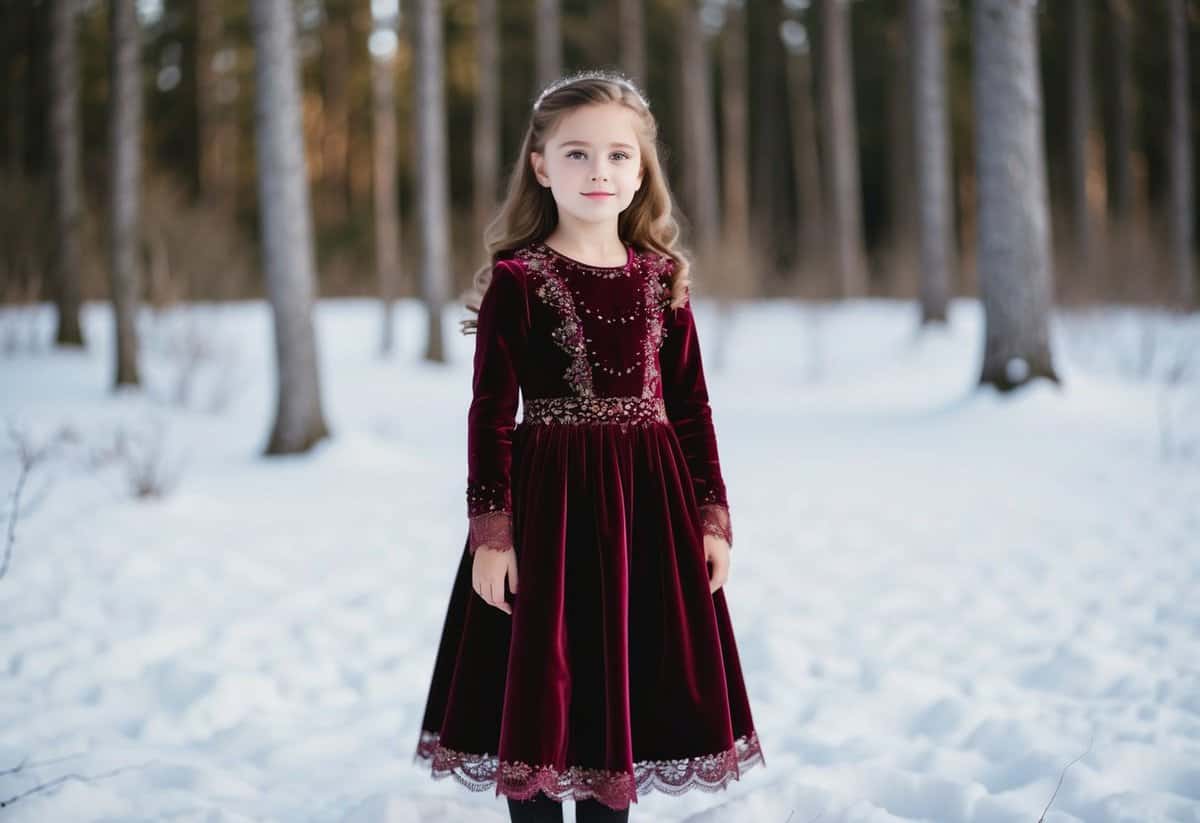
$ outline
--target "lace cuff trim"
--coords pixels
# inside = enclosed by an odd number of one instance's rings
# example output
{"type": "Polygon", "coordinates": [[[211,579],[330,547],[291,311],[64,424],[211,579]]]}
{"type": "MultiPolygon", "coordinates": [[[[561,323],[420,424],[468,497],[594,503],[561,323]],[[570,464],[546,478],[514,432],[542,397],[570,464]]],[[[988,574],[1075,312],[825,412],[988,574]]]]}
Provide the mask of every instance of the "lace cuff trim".
{"type": "Polygon", "coordinates": [[[722,537],[732,549],[733,537],[729,511],[725,505],[717,504],[706,504],[699,507],[699,511],[701,519],[702,533],[722,537]]]}
{"type": "Polygon", "coordinates": [[[503,761],[497,755],[466,753],[444,747],[437,732],[422,730],[414,761],[431,760],[433,778],[440,779],[451,776],[473,791],[483,791],[495,786],[496,792],[517,799],[528,799],[542,792],[560,801],[593,798],[613,809],[627,809],[635,798],[654,790],[677,796],[693,788],[714,792],[723,788],[733,779],[739,779],[752,766],[766,763],[755,730],[736,739],[732,748],[712,754],[669,760],[644,760],[634,762],[632,772],[587,768],[572,766],[560,769],[553,765],[503,761]]]}
{"type": "Polygon", "coordinates": [[[481,547],[497,551],[513,550],[512,523],[512,516],[510,511],[491,511],[469,518],[469,534],[468,543],[469,553],[473,555],[481,547]]]}

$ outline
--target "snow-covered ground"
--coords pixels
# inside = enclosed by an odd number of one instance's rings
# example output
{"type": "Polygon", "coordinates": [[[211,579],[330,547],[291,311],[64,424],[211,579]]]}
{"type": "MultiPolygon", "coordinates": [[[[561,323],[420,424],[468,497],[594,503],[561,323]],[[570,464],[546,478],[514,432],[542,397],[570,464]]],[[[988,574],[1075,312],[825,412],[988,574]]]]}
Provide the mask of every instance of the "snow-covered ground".
{"type": "MultiPolygon", "coordinates": [[[[712,303],[696,305],[737,541],[727,590],[765,761],[723,792],[642,796],[631,819],[797,823],[1035,823],[1057,789],[1046,823],[1200,821],[1200,367],[1173,386],[1169,375],[1184,355],[1200,356],[1200,317],[1182,321],[1129,310],[1054,320],[1054,347],[1063,386],[1041,383],[1010,398],[974,389],[983,331],[977,303],[955,302],[949,329],[917,337],[912,305],[868,300],[823,310],[785,302],[742,307],[723,325],[712,303]]],[[[412,758],[448,592],[465,536],[465,424],[474,338],[456,333],[461,312],[446,312],[449,366],[420,363],[423,312],[411,302],[397,307],[400,349],[390,361],[375,356],[379,311],[372,301],[324,301],[317,314],[325,406],[333,438],[306,457],[261,459],[274,405],[270,317],[263,304],[193,307],[144,324],[146,394],[111,394],[111,337],[107,307],[89,304],[83,316],[90,347],[83,353],[20,350],[0,356],[0,415],[40,443],[66,427],[74,434],[29,479],[10,568],[0,583],[0,803],[40,784],[66,779],[0,810],[2,821],[507,821],[503,800],[430,777],[412,758]],[[163,470],[178,481],[163,499],[136,499],[130,479],[163,470]],[[193,376],[185,401],[176,400],[182,374],[193,376]]],[[[47,338],[52,314],[2,309],[0,334],[47,338]]],[[[4,431],[0,478],[6,495],[17,480],[17,457],[4,431]]]]}

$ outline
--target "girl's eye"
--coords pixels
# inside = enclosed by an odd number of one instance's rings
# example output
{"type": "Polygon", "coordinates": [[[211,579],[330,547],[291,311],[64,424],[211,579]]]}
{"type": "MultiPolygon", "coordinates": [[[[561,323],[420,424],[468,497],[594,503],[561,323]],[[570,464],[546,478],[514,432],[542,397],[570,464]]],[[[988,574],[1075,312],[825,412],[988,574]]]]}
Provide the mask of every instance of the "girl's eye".
{"type": "MultiPolygon", "coordinates": [[[[576,154],[581,155],[585,154],[580,150],[571,150],[565,155],[569,158],[576,154]]],[[[630,156],[627,153],[620,151],[612,153],[614,155],[618,155],[625,159],[629,159],[630,156]]]]}

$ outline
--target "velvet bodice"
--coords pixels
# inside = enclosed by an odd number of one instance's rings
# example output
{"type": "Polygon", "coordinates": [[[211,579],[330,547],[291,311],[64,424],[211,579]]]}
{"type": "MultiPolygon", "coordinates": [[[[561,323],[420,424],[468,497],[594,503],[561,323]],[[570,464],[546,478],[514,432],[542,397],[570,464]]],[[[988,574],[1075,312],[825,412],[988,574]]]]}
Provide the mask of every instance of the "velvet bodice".
{"type": "Polygon", "coordinates": [[[685,456],[704,533],[720,535],[732,544],[728,507],[697,332],[690,301],[679,307],[670,307],[673,258],[628,247],[625,266],[593,267],[568,257],[541,242],[533,242],[498,259],[480,304],[473,369],[472,398],[468,416],[468,514],[471,525],[470,547],[511,548],[511,470],[514,426],[521,425],[670,425],[685,456]],[[519,404],[524,410],[520,421],[516,417],[519,404]]]}

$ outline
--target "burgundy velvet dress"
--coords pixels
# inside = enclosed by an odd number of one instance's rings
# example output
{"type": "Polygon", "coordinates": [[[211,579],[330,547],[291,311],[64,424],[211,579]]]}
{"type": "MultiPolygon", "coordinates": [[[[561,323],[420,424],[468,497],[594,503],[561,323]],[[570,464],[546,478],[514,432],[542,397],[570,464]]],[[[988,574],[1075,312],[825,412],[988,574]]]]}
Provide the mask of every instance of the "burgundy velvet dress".
{"type": "Polygon", "coordinates": [[[671,257],[629,247],[627,265],[592,268],[535,241],[500,258],[478,311],[472,400],[468,415],[467,536],[449,598],[414,760],[430,762],[433,778],[454,777],[469,788],[526,800],[541,791],[557,800],[594,798],[613,808],[625,808],[651,789],[678,794],[693,788],[715,791],[763,760],[750,709],[723,587],[710,593],[703,534],[733,535],[691,305],[669,308],[671,257]],[[486,603],[472,588],[473,555],[480,545],[517,552],[518,593],[505,592],[512,616],[486,603]]]}

